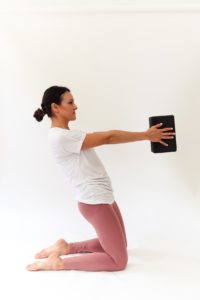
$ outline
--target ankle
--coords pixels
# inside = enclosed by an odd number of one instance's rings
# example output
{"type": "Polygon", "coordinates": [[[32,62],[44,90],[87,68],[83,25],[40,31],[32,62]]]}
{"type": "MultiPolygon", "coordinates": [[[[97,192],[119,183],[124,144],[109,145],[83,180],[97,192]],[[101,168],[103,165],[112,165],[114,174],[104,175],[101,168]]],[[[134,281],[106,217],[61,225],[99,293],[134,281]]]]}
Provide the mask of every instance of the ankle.
{"type": "Polygon", "coordinates": [[[74,246],[73,248],[74,244],[75,243],[70,242],[72,243],[68,243],[68,254],[73,254],[74,252],[74,246]]]}
{"type": "Polygon", "coordinates": [[[53,254],[49,257],[52,262],[52,265],[54,270],[60,270],[64,269],[64,264],[63,259],[56,255],[57,254],[53,254]]]}

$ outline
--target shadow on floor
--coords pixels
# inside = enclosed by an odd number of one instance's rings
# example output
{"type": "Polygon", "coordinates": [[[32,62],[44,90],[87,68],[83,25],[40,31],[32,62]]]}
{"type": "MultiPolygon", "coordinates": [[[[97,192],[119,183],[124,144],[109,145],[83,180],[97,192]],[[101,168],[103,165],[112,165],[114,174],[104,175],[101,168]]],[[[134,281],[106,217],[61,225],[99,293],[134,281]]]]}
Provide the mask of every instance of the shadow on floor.
{"type": "Polygon", "coordinates": [[[195,281],[200,277],[200,258],[180,255],[177,253],[164,252],[155,250],[141,249],[128,249],[128,253],[129,257],[127,269],[128,271],[139,272],[148,272],[152,274],[165,276],[176,279],[195,281]]]}

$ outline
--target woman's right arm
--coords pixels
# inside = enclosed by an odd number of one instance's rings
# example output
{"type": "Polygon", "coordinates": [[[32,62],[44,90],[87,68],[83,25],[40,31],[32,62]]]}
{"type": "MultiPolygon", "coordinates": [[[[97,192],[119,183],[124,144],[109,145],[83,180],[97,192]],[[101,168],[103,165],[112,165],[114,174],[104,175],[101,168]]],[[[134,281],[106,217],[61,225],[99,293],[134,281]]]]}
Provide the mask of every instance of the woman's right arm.
{"type": "Polygon", "coordinates": [[[167,144],[160,140],[163,139],[169,139],[174,138],[170,135],[176,134],[171,132],[165,133],[164,132],[164,131],[168,131],[172,129],[170,128],[157,129],[157,127],[161,126],[161,124],[157,124],[148,129],[147,131],[143,132],[136,132],[117,130],[113,130],[98,132],[88,133],[83,141],[81,150],[83,150],[94,147],[106,144],[112,144],[125,143],[144,140],[149,140],[155,142],[159,142],[162,144],[167,146],[167,144]]]}
{"type": "Polygon", "coordinates": [[[170,139],[174,138],[175,133],[173,132],[169,132],[165,133],[165,131],[168,131],[174,129],[172,128],[167,128],[159,129],[157,128],[163,125],[161,123],[153,126],[148,129],[147,131],[143,132],[134,132],[115,130],[111,130],[110,133],[110,137],[109,144],[122,143],[132,142],[136,141],[147,140],[154,142],[159,142],[164,145],[166,146],[168,145],[161,140],[162,139],[170,139]]]}
{"type": "Polygon", "coordinates": [[[127,131],[115,130],[111,130],[110,133],[110,137],[109,144],[124,143],[133,142],[135,141],[148,140],[148,136],[147,136],[146,132],[133,132],[127,131]]]}

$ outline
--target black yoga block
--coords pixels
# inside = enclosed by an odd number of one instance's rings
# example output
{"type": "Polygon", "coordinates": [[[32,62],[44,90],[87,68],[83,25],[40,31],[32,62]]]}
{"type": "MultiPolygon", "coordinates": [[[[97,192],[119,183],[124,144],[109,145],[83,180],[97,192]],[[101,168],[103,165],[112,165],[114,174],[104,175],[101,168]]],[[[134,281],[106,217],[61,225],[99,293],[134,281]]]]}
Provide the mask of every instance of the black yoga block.
{"type": "MultiPolygon", "coordinates": [[[[176,134],[175,126],[175,122],[174,115],[163,115],[161,116],[153,116],[149,117],[149,123],[150,127],[160,123],[163,123],[162,126],[158,127],[158,129],[166,128],[170,127],[174,128],[172,130],[164,131],[165,132],[175,132],[176,134]]],[[[175,134],[173,139],[160,139],[169,145],[167,146],[163,145],[159,142],[150,142],[151,144],[151,152],[156,153],[170,152],[174,152],[177,151],[176,136],[175,134]]]]}

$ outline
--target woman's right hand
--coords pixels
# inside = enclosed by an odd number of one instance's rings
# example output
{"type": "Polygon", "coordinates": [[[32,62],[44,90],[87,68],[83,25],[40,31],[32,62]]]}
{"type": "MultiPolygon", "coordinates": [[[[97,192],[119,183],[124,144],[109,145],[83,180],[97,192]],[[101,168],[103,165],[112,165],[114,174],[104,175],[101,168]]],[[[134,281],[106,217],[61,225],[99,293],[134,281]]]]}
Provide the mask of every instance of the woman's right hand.
{"type": "Polygon", "coordinates": [[[162,126],[162,122],[151,127],[145,132],[148,138],[151,142],[159,142],[164,145],[167,146],[169,145],[165,143],[160,139],[173,139],[175,134],[175,132],[164,132],[167,131],[174,129],[172,128],[165,128],[159,129],[160,126],[162,126]]]}

